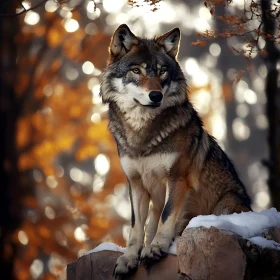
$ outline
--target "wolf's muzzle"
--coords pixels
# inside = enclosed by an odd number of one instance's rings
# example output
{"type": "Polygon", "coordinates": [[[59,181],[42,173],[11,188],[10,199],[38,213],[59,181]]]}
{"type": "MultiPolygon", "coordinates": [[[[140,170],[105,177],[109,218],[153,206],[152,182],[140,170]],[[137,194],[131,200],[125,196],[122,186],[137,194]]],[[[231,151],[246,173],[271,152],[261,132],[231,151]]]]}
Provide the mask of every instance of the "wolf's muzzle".
{"type": "Polygon", "coordinates": [[[149,96],[150,100],[157,103],[161,102],[161,101],[163,98],[163,94],[159,91],[151,91],[149,94],[149,96]]]}

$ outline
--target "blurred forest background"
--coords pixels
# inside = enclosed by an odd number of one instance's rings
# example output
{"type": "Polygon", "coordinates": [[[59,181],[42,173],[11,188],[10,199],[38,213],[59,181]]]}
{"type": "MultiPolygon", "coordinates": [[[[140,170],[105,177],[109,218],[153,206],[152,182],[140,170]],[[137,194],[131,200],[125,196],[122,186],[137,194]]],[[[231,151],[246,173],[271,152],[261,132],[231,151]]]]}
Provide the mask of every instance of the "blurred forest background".
{"type": "Polygon", "coordinates": [[[182,30],[182,37],[179,61],[188,80],[190,97],[203,119],[207,130],[214,135],[233,161],[252,198],[253,209],[257,211],[274,206],[280,211],[280,156],[279,27],[279,1],[260,1],[236,0],[230,1],[164,0],[160,1],[94,0],[31,0],[1,0],[0,8],[1,88],[0,104],[1,120],[1,279],[65,279],[65,266],[103,241],[111,241],[123,246],[128,236],[130,212],[126,183],[118,158],[115,144],[107,129],[106,107],[102,105],[99,95],[100,75],[106,66],[108,46],[113,31],[122,23],[126,23],[136,35],[154,36],[163,33],[176,26],[182,30]]]}

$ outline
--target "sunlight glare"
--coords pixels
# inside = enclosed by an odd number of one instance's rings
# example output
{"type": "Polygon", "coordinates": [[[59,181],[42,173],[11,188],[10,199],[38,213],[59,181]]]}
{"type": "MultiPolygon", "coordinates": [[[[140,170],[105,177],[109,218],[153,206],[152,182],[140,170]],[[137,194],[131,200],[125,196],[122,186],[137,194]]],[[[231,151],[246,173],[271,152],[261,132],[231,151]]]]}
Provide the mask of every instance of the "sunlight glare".
{"type": "Polygon", "coordinates": [[[212,129],[212,133],[215,138],[219,141],[220,141],[224,140],[226,133],[226,127],[224,119],[220,114],[216,113],[214,113],[212,117],[210,119],[212,129]]]}
{"type": "Polygon", "coordinates": [[[211,98],[210,92],[203,89],[202,90],[196,91],[192,96],[192,100],[195,107],[198,111],[200,114],[204,115],[208,113],[210,108],[211,98]]]}
{"type": "Polygon", "coordinates": [[[192,82],[194,86],[199,87],[206,86],[208,84],[209,80],[208,76],[204,71],[200,71],[198,75],[193,76],[193,78],[192,82]]]}
{"type": "Polygon", "coordinates": [[[235,96],[236,100],[240,103],[243,103],[245,101],[244,97],[244,93],[247,88],[248,90],[248,85],[244,80],[240,80],[237,85],[235,91],[235,96]]]}
{"type": "Polygon", "coordinates": [[[86,185],[90,184],[92,182],[92,178],[90,174],[78,168],[74,167],[72,169],[71,167],[69,174],[71,179],[75,182],[77,182],[81,184],[86,185]]]}
{"type": "Polygon", "coordinates": [[[194,20],[194,24],[196,31],[201,32],[205,31],[206,30],[211,28],[208,22],[203,18],[197,18],[194,20]]]}
{"type": "Polygon", "coordinates": [[[120,13],[116,15],[115,21],[120,24],[125,23],[127,23],[129,19],[129,16],[125,13],[120,13]]]}
{"type": "Polygon", "coordinates": [[[104,186],[105,180],[101,177],[98,175],[96,177],[95,175],[92,185],[92,189],[94,193],[98,193],[102,191],[104,186]]]}
{"type": "Polygon", "coordinates": [[[117,184],[114,188],[114,194],[117,196],[124,196],[127,188],[126,184],[120,183],[121,184],[117,184]]]}
{"type": "Polygon", "coordinates": [[[113,0],[103,0],[103,6],[104,10],[108,13],[115,13],[119,12],[119,11],[123,6],[126,2],[125,0],[117,0],[119,1],[113,0]]]}
{"type": "Polygon", "coordinates": [[[247,103],[251,105],[256,103],[257,101],[257,96],[255,92],[250,89],[246,89],[244,92],[244,99],[247,103]]]}
{"type": "Polygon", "coordinates": [[[175,7],[171,5],[171,3],[166,2],[162,1],[160,5],[160,9],[159,9],[155,11],[151,11],[151,7],[149,7],[149,12],[145,14],[145,20],[146,20],[151,24],[155,23],[155,24],[159,22],[163,22],[171,24],[177,22],[178,18],[175,7]]]}
{"type": "Polygon", "coordinates": [[[70,19],[72,17],[72,13],[69,7],[62,7],[59,13],[61,17],[63,17],[65,19],[70,19]]]}
{"type": "Polygon", "coordinates": [[[26,245],[27,245],[29,240],[25,232],[21,230],[18,232],[18,240],[19,240],[21,244],[26,245]]]}
{"type": "Polygon", "coordinates": [[[86,240],[87,238],[85,231],[81,228],[83,227],[77,227],[74,232],[74,236],[76,240],[81,242],[86,240]]]}
{"type": "Polygon", "coordinates": [[[100,123],[101,119],[101,117],[99,113],[93,113],[91,117],[91,122],[96,123],[100,123]]]}
{"type": "Polygon", "coordinates": [[[44,266],[42,261],[38,259],[35,259],[32,263],[30,267],[30,271],[33,278],[40,278],[38,277],[42,274],[44,266]]]}
{"type": "Polygon", "coordinates": [[[46,206],[45,211],[45,213],[46,217],[50,219],[54,219],[56,215],[55,216],[55,212],[54,209],[49,206],[46,206]]]}
{"type": "Polygon", "coordinates": [[[78,31],[79,25],[79,24],[77,20],[73,19],[67,19],[64,24],[64,27],[67,32],[71,33],[76,31],[77,29],[78,31]]]}
{"type": "Polygon", "coordinates": [[[75,167],[73,167],[72,169],[71,167],[69,174],[71,179],[76,182],[81,182],[83,179],[83,174],[82,170],[79,169],[75,167]]]}
{"type": "Polygon", "coordinates": [[[231,6],[235,6],[239,8],[239,9],[243,9],[244,7],[244,0],[236,0],[231,2],[231,6]]]}
{"type": "Polygon", "coordinates": [[[97,8],[96,7],[94,2],[93,1],[89,1],[86,8],[89,13],[94,13],[97,8]]]}
{"type": "Polygon", "coordinates": [[[199,17],[203,19],[210,20],[212,19],[211,13],[210,13],[209,9],[203,6],[202,5],[199,9],[198,14],[199,12],[199,17]]]}
{"type": "Polygon", "coordinates": [[[205,54],[202,59],[203,59],[203,63],[205,67],[207,67],[211,69],[215,68],[217,64],[217,57],[215,57],[210,54],[205,54]]]}
{"type": "Polygon", "coordinates": [[[48,176],[46,179],[46,184],[51,188],[56,188],[58,184],[58,183],[54,176],[48,176]]]}
{"type": "Polygon", "coordinates": [[[48,12],[54,12],[59,8],[59,4],[56,2],[52,0],[50,0],[46,2],[45,6],[45,10],[48,12]]]}
{"type": "Polygon", "coordinates": [[[94,85],[92,88],[92,103],[94,104],[98,104],[102,103],[102,97],[101,99],[99,92],[100,94],[100,84],[96,84],[98,85],[94,85]]]}
{"type": "Polygon", "coordinates": [[[109,159],[106,155],[102,154],[100,154],[95,158],[94,165],[95,169],[98,174],[102,176],[106,175],[108,172],[110,168],[110,163],[109,159]]]}
{"type": "Polygon", "coordinates": [[[263,39],[264,38],[260,36],[258,39],[258,45],[260,49],[263,49],[265,47],[266,43],[267,42],[263,39]]]}
{"type": "Polygon", "coordinates": [[[100,18],[101,12],[99,8],[96,8],[95,11],[93,7],[93,10],[90,6],[89,8],[90,3],[94,4],[92,3],[94,2],[89,2],[88,5],[87,12],[87,16],[89,19],[94,20],[98,18],[99,16],[100,18]]]}
{"type": "Polygon", "coordinates": [[[248,139],[250,135],[250,129],[245,123],[242,119],[238,118],[237,118],[233,120],[232,126],[233,134],[235,138],[239,141],[243,141],[248,139]]]}
{"type": "Polygon", "coordinates": [[[25,9],[30,9],[31,8],[31,4],[30,1],[24,1],[23,0],[22,5],[25,9]]]}
{"type": "Polygon", "coordinates": [[[93,86],[101,84],[100,83],[100,82],[98,78],[93,77],[89,79],[88,82],[88,89],[91,90],[92,90],[93,86]]]}
{"type": "Polygon", "coordinates": [[[48,263],[48,268],[51,273],[56,276],[55,279],[62,280],[66,279],[66,265],[67,265],[64,258],[59,255],[55,253],[51,253],[50,256],[48,263]]]}
{"type": "Polygon", "coordinates": [[[209,48],[209,52],[210,52],[212,56],[218,57],[220,55],[221,51],[221,47],[216,43],[212,43],[209,48]]]}
{"type": "Polygon", "coordinates": [[[187,59],[185,63],[185,69],[188,75],[193,76],[198,75],[200,71],[199,66],[196,59],[192,57],[191,57],[187,59]]]}
{"type": "Polygon", "coordinates": [[[120,198],[122,199],[118,199],[115,205],[115,209],[118,214],[125,219],[128,220],[131,218],[131,206],[129,200],[128,200],[124,198],[120,198]]]}
{"type": "Polygon", "coordinates": [[[82,69],[84,73],[88,75],[92,74],[94,70],[94,66],[92,62],[88,61],[87,61],[82,65],[82,69]]]}
{"type": "Polygon", "coordinates": [[[93,73],[94,76],[100,76],[102,73],[103,72],[99,69],[95,67],[93,73]]]}
{"type": "Polygon", "coordinates": [[[25,16],[24,21],[26,24],[31,25],[35,25],[39,22],[40,18],[39,14],[33,11],[28,11],[25,16]]]}

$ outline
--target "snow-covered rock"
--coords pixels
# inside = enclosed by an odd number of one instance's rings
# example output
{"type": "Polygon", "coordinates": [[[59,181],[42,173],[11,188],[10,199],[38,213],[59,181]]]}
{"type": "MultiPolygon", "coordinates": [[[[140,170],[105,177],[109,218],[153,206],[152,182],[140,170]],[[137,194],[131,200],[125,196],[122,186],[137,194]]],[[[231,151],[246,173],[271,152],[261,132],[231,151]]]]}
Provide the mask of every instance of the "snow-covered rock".
{"type": "MultiPolygon", "coordinates": [[[[137,272],[124,278],[137,280],[146,279],[156,279],[165,280],[171,279],[214,280],[276,280],[280,279],[280,213],[273,209],[269,209],[258,213],[254,212],[217,216],[213,215],[196,217],[191,220],[181,237],[177,237],[170,248],[168,257],[154,264],[148,269],[140,265],[137,272]]],[[[103,243],[97,247],[67,266],[67,280],[75,279],[94,280],[113,279],[111,275],[117,258],[125,251],[125,248],[120,247],[112,243],[103,243]]]]}
{"type": "MultiPolygon", "coordinates": [[[[194,228],[186,228],[177,244],[178,264],[178,268],[181,273],[187,277],[184,279],[201,280],[205,279],[210,280],[222,279],[233,280],[265,280],[280,279],[280,250],[268,248],[267,243],[265,248],[259,246],[244,238],[239,235],[226,231],[222,231],[214,227],[204,228],[206,227],[196,227],[194,228]]],[[[268,228],[263,234],[263,239],[269,242],[267,238],[271,238],[270,242],[279,242],[280,232],[280,228],[268,228]]]]}
{"type": "Polygon", "coordinates": [[[255,244],[264,248],[264,247],[280,250],[280,244],[266,239],[262,235],[267,229],[273,227],[280,228],[280,213],[274,208],[273,208],[259,212],[252,212],[236,213],[229,215],[224,215],[218,216],[214,215],[202,216],[198,216],[192,219],[186,228],[204,227],[209,228],[214,227],[222,231],[228,232],[239,235],[255,244]]]}

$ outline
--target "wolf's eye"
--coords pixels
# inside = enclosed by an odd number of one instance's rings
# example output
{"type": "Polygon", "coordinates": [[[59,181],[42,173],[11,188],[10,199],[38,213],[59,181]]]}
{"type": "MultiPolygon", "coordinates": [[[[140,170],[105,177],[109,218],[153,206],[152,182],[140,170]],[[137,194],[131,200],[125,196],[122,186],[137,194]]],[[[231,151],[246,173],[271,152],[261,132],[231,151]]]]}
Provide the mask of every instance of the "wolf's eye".
{"type": "Polygon", "coordinates": [[[166,68],[162,68],[160,71],[160,75],[162,75],[166,73],[167,71],[167,69],[166,68]]]}
{"type": "Polygon", "coordinates": [[[136,74],[140,74],[140,69],[138,68],[133,68],[131,71],[136,74]]]}

